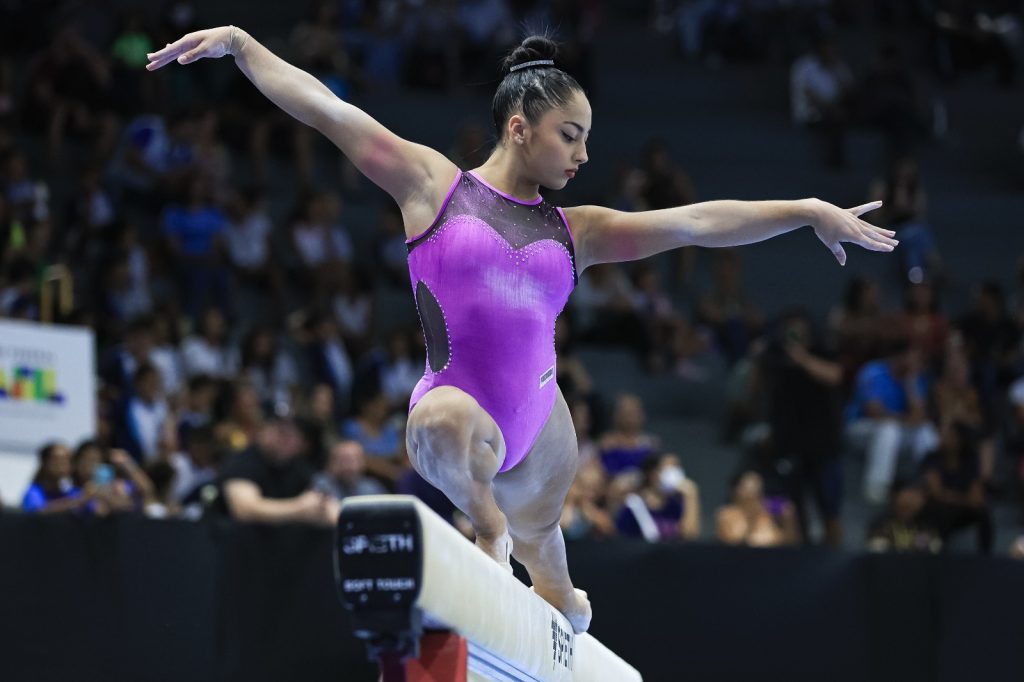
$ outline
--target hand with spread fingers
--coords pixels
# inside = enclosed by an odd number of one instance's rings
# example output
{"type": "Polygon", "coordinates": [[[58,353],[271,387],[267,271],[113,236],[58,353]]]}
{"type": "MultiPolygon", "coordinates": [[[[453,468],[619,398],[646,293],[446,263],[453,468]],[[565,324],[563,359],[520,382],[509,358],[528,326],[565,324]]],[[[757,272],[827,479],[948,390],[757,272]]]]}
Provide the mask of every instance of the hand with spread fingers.
{"type": "Polygon", "coordinates": [[[826,202],[821,202],[821,207],[813,227],[817,236],[830,250],[841,266],[846,264],[846,253],[842,246],[843,242],[856,244],[868,250],[886,252],[892,251],[899,243],[894,237],[896,232],[878,227],[860,219],[862,214],[878,209],[883,204],[880,200],[848,209],[842,209],[826,202]]]}
{"type": "Polygon", "coordinates": [[[160,68],[173,61],[185,65],[204,58],[216,59],[227,55],[237,56],[244,47],[249,35],[235,26],[224,26],[215,28],[202,30],[187,34],[173,43],[169,43],[161,50],[146,55],[150,59],[145,69],[152,71],[160,68]]]}

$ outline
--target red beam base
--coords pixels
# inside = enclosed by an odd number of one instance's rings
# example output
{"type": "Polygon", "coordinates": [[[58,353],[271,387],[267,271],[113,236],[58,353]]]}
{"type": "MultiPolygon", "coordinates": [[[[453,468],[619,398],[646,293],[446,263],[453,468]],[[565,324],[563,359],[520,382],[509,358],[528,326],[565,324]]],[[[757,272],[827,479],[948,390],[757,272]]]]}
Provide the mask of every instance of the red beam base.
{"type": "Polygon", "coordinates": [[[427,632],[420,639],[420,656],[415,659],[401,660],[400,655],[396,653],[383,654],[380,661],[381,682],[467,682],[468,645],[465,639],[452,632],[427,632]]]}

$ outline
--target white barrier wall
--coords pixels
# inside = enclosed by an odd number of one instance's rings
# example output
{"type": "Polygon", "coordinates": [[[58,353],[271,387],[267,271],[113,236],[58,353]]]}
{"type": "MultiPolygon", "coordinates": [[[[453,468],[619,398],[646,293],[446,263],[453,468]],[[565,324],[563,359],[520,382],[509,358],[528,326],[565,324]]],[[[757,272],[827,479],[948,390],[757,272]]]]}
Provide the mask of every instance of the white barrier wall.
{"type": "Polygon", "coordinates": [[[36,452],[41,445],[52,440],[59,440],[71,445],[96,434],[96,387],[95,342],[93,332],[86,328],[48,325],[0,319],[0,496],[7,505],[18,504],[28,479],[36,468],[36,452]]]}

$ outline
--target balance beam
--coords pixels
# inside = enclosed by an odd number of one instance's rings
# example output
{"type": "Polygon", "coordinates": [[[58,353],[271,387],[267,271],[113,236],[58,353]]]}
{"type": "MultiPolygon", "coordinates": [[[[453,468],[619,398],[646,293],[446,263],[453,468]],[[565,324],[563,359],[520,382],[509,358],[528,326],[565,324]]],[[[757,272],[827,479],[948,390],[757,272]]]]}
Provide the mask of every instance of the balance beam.
{"type": "Polygon", "coordinates": [[[641,681],[640,673],[588,634],[576,635],[563,615],[486,555],[415,497],[400,495],[352,497],[343,501],[337,527],[335,566],[339,597],[352,614],[356,635],[366,641],[371,657],[380,660],[385,682],[389,679],[388,670],[399,661],[418,657],[424,626],[449,629],[466,640],[468,679],[591,682],[613,680],[620,682],[641,681]]]}

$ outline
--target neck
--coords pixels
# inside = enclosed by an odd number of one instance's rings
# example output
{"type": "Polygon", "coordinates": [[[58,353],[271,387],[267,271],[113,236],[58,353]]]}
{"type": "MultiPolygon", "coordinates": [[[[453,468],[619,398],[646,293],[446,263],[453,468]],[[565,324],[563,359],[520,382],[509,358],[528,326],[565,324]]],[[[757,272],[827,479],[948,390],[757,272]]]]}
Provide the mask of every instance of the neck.
{"type": "Polygon", "coordinates": [[[516,198],[527,202],[535,200],[539,193],[539,183],[526,177],[521,160],[513,153],[508,144],[499,145],[486,162],[475,170],[484,180],[499,190],[516,198]]]}

